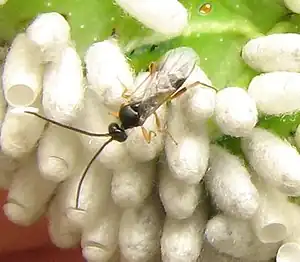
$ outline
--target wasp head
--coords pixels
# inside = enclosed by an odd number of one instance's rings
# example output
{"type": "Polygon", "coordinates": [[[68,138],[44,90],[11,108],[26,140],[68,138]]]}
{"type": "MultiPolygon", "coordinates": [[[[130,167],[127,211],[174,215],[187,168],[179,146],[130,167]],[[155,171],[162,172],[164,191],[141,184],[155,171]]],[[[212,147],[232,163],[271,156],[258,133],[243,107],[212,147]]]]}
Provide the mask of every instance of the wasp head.
{"type": "Polygon", "coordinates": [[[111,134],[112,139],[119,142],[123,142],[127,139],[127,135],[124,129],[120,127],[117,123],[111,123],[108,128],[109,132],[110,136],[111,134]]]}

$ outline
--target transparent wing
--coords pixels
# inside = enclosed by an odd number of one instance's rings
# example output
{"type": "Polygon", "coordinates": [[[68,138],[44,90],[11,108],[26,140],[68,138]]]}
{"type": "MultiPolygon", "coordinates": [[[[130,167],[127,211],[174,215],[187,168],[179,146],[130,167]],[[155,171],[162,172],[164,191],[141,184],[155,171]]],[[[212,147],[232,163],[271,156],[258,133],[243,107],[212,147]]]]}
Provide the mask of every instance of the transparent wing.
{"type": "Polygon", "coordinates": [[[162,105],[166,102],[167,102],[170,97],[173,93],[173,91],[168,91],[164,92],[161,92],[149,97],[142,102],[139,107],[138,112],[139,110],[140,120],[140,124],[142,125],[147,119],[150,116],[162,105]]]}
{"type": "Polygon", "coordinates": [[[199,63],[199,57],[198,55],[192,48],[188,47],[180,47],[171,50],[165,54],[160,61],[158,65],[158,70],[159,74],[176,74],[180,73],[183,77],[187,77],[190,73],[194,66],[194,65],[199,63]]]}
{"type": "Polygon", "coordinates": [[[179,79],[186,79],[192,72],[195,66],[199,62],[199,58],[197,54],[192,48],[186,47],[181,47],[170,50],[166,53],[156,64],[157,69],[155,75],[149,76],[151,80],[145,88],[143,96],[140,100],[142,102],[146,100],[150,97],[154,96],[159,93],[174,92],[176,91],[176,86],[173,84],[179,79]]]}
{"type": "Polygon", "coordinates": [[[140,118],[141,124],[145,122],[147,118],[151,115],[163,104],[167,101],[170,97],[183,83],[189,76],[194,69],[196,64],[199,60],[197,53],[193,49],[186,47],[182,47],[173,49],[168,52],[156,63],[157,69],[155,73],[146,77],[137,88],[144,84],[144,92],[142,95],[142,97],[136,98],[136,96],[131,99],[136,102],[140,102],[139,111],[140,118]],[[176,82],[182,83],[180,86],[175,85],[176,82]]]}

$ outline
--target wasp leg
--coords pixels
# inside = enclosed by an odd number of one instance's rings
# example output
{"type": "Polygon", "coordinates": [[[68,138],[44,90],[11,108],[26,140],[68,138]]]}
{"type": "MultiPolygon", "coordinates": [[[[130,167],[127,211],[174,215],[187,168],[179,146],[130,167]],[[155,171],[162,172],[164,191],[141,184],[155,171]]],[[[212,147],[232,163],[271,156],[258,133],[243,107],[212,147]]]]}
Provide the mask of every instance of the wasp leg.
{"type": "Polygon", "coordinates": [[[155,119],[156,125],[158,129],[158,130],[162,130],[161,125],[160,119],[159,118],[157,114],[157,112],[154,112],[155,119]]]}
{"type": "Polygon", "coordinates": [[[217,89],[216,88],[211,86],[198,81],[195,82],[183,88],[179,89],[171,95],[168,101],[170,101],[178,97],[184,93],[190,88],[191,88],[195,87],[199,85],[203,85],[203,86],[211,88],[217,91],[217,89]]]}
{"type": "Polygon", "coordinates": [[[130,95],[125,93],[129,92],[128,91],[128,88],[123,84],[121,82],[123,89],[123,91],[121,97],[122,95],[122,99],[123,98],[128,101],[129,101],[130,97],[130,95]]]}
{"type": "Polygon", "coordinates": [[[128,103],[130,99],[130,95],[129,94],[125,94],[129,91],[126,85],[117,77],[118,80],[122,86],[123,90],[122,94],[121,95],[122,99],[123,97],[128,103]]]}
{"type": "Polygon", "coordinates": [[[181,89],[180,89],[170,96],[169,101],[170,101],[178,97],[187,91],[187,88],[185,87],[181,89]]]}
{"type": "Polygon", "coordinates": [[[119,119],[119,112],[109,112],[109,114],[119,119]]]}
{"type": "Polygon", "coordinates": [[[177,142],[168,130],[166,126],[164,127],[161,126],[161,123],[159,118],[156,112],[154,112],[155,119],[157,127],[159,132],[164,133],[166,133],[173,141],[177,146],[178,144],[177,142]]]}
{"type": "Polygon", "coordinates": [[[195,87],[199,85],[200,85],[210,88],[215,89],[213,90],[218,91],[217,88],[216,88],[212,86],[199,81],[197,81],[191,84],[186,87],[185,88],[187,89],[195,87]]]}
{"type": "Polygon", "coordinates": [[[152,75],[157,72],[157,64],[155,62],[151,62],[149,66],[149,71],[151,76],[152,75]]]}
{"type": "Polygon", "coordinates": [[[152,137],[155,137],[156,135],[157,134],[153,131],[149,131],[145,129],[147,128],[145,128],[142,126],[141,125],[142,132],[144,137],[148,144],[151,142],[152,137]]]}

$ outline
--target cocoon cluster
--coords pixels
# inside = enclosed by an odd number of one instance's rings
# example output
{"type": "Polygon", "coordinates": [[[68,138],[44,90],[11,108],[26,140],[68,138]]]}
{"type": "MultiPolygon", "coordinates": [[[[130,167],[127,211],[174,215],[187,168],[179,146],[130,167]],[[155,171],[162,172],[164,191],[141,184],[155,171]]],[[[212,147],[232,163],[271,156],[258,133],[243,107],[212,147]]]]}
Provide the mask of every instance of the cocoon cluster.
{"type": "MultiPolygon", "coordinates": [[[[53,243],[63,249],[81,245],[83,255],[87,261],[134,262],[144,261],[163,262],[268,261],[276,257],[278,262],[296,262],[300,252],[299,207],[289,203],[287,196],[300,196],[300,157],[298,151],[289,143],[271,132],[256,126],[258,122],[258,113],[277,115],[296,112],[300,108],[298,90],[300,66],[297,55],[300,41],[298,34],[279,34],[266,36],[251,40],[244,46],[242,55],[246,63],[263,74],[253,78],[247,90],[237,87],[228,87],[218,92],[200,66],[198,54],[190,47],[179,47],[166,53],[156,65],[161,74],[158,81],[161,89],[154,89],[152,80],[160,74],[146,72],[134,73],[115,36],[93,44],[87,50],[84,58],[88,77],[83,76],[81,60],[71,42],[70,26],[62,15],[53,12],[39,15],[23,33],[17,35],[7,55],[2,73],[3,93],[0,97],[1,144],[0,161],[0,186],[9,189],[8,199],[4,207],[5,214],[13,222],[22,225],[32,225],[43,213],[49,217],[49,236],[53,243]],[[123,103],[138,101],[151,93],[161,91],[170,82],[181,79],[185,67],[189,67],[192,61],[194,66],[181,88],[187,91],[158,108],[145,122],[143,128],[156,134],[147,143],[140,126],[125,130],[128,138],[125,142],[111,141],[108,132],[109,123],[120,123],[113,113],[118,111],[123,103]],[[240,138],[242,150],[246,161],[212,142],[209,132],[213,120],[223,135],[240,138]],[[44,114],[53,120],[49,123],[25,112],[44,114]],[[74,132],[74,128],[104,135],[92,136],[74,132]],[[66,126],[72,131],[56,125],[53,119],[66,126]],[[94,156],[95,160],[85,174],[87,165],[94,156]],[[105,144],[103,151],[96,157],[95,153],[105,144]]],[[[117,0],[117,4],[146,26],[169,37],[180,35],[184,31],[188,21],[188,12],[177,0],[149,1],[117,0]]],[[[287,7],[297,11],[296,4],[286,0],[287,7]]],[[[299,126],[295,136],[296,145],[300,145],[299,126]]]]}

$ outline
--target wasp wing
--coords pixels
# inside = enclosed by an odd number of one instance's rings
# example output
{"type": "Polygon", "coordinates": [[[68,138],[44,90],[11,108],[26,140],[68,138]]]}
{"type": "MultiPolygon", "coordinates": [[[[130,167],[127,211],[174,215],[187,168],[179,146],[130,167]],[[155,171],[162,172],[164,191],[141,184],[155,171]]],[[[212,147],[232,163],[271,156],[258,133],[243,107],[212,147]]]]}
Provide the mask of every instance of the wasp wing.
{"type": "Polygon", "coordinates": [[[138,111],[139,112],[140,120],[140,125],[143,125],[144,123],[147,119],[150,116],[161,106],[166,102],[168,101],[171,96],[174,92],[172,91],[168,91],[164,92],[161,92],[149,97],[140,103],[138,111]]]}
{"type": "Polygon", "coordinates": [[[190,75],[199,61],[199,57],[195,51],[191,48],[187,47],[180,47],[171,50],[166,53],[157,63],[157,72],[150,86],[145,91],[142,101],[156,94],[156,93],[175,92],[179,88],[180,88],[185,81],[190,75]],[[177,83],[182,83],[178,85],[177,83]]]}

